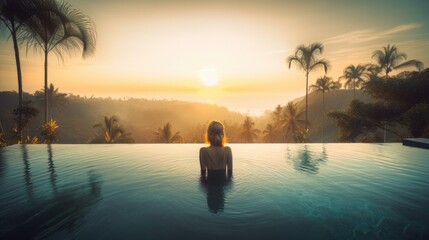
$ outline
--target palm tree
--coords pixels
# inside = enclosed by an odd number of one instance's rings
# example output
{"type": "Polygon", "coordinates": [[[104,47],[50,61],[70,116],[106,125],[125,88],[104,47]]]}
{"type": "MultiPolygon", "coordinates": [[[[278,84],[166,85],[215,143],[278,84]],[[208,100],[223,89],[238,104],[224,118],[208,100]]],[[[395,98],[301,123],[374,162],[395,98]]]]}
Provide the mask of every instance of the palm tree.
{"type": "Polygon", "coordinates": [[[274,126],[278,126],[281,120],[282,114],[282,109],[283,109],[280,104],[278,104],[275,109],[271,114],[272,119],[274,122],[274,126]]]}
{"type": "Polygon", "coordinates": [[[367,64],[366,66],[368,79],[370,80],[374,77],[377,77],[381,72],[382,71],[378,65],[374,64],[367,64]]]}
{"type": "Polygon", "coordinates": [[[264,135],[263,140],[266,144],[267,143],[273,142],[276,137],[276,132],[275,127],[271,124],[267,124],[267,125],[263,132],[264,135]]]}
{"type": "Polygon", "coordinates": [[[345,79],[345,87],[353,90],[354,95],[354,99],[356,98],[356,94],[355,89],[361,87],[365,82],[365,77],[366,79],[369,75],[365,72],[367,71],[367,66],[361,65],[360,64],[356,66],[354,65],[350,65],[346,67],[343,73],[343,76],[340,77],[339,80],[345,79]]]}
{"type": "Polygon", "coordinates": [[[324,125],[325,105],[325,97],[324,99],[325,92],[328,92],[334,90],[339,89],[339,85],[335,82],[330,77],[324,76],[325,77],[318,78],[316,82],[317,83],[310,86],[310,91],[315,92],[321,92],[322,94],[322,104],[323,108],[322,121],[322,139],[324,142],[324,125]]]}
{"type": "MultiPolygon", "coordinates": [[[[48,110],[48,114],[51,119],[52,117],[52,110],[53,108],[59,111],[62,107],[68,103],[68,101],[66,97],[68,95],[65,93],[60,93],[58,88],[55,88],[53,84],[51,83],[48,90],[48,104],[50,107],[48,110]]],[[[45,97],[44,94],[44,88],[40,90],[35,92],[35,97],[43,106],[45,97]]]]}
{"type": "Polygon", "coordinates": [[[303,45],[298,46],[295,51],[295,54],[288,57],[287,62],[290,69],[293,62],[298,69],[305,71],[306,81],[306,99],[305,122],[305,129],[308,130],[307,122],[308,124],[308,113],[307,115],[308,109],[308,81],[309,73],[313,70],[317,69],[318,67],[322,67],[326,74],[329,67],[329,62],[325,59],[319,59],[315,56],[322,54],[324,48],[321,43],[313,43],[307,46],[303,45]]]}
{"type": "Polygon", "coordinates": [[[372,58],[375,58],[376,61],[380,70],[380,71],[384,71],[387,80],[390,72],[399,69],[407,67],[415,67],[419,71],[423,70],[424,66],[422,62],[417,60],[411,60],[404,62],[407,58],[407,55],[404,53],[400,53],[395,45],[388,44],[388,46],[383,48],[383,50],[377,50],[373,52],[372,58]]]}
{"type": "Polygon", "coordinates": [[[63,54],[72,52],[77,49],[82,50],[82,57],[86,57],[92,54],[95,50],[96,34],[95,29],[90,19],[83,13],[73,8],[65,2],[59,3],[55,0],[46,0],[42,1],[35,1],[37,12],[25,23],[28,30],[24,32],[23,37],[27,43],[27,48],[31,47],[40,48],[44,54],[44,79],[45,101],[45,124],[48,120],[48,54],[53,51],[58,58],[63,60],[63,54]]]}
{"type": "Polygon", "coordinates": [[[91,139],[91,143],[130,143],[135,141],[130,137],[129,136],[130,134],[125,133],[125,131],[119,124],[119,119],[115,116],[110,117],[104,116],[104,120],[103,123],[99,123],[94,125],[93,128],[101,130],[100,131],[100,132],[96,134],[92,140],[91,139]]]}
{"type": "Polygon", "coordinates": [[[306,121],[299,118],[301,114],[298,110],[297,103],[293,103],[291,100],[283,109],[282,126],[282,127],[285,133],[285,140],[288,133],[292,133],[294,135],[301,132],[305,132],[306,133],[308,128],[303,129],[303,126],[307,127],[306,121]]]}
{"type": "Polygon", "coordinates": [[[173,136],[172,131],[172,126],[168,121],[162,128],[160,127],[159,126],[158,130],[153,133],[155,136],[155,140],[156,142],[167,143],[175,143],[179,142],[179,143],[183,141],[183,139],[179,132],[176,132],[173,136]]]}
{"type": "MultiPolygon", "coordinates": [[[[0,0],[0,27],[5,26],[11,34],[14,49],[18,83],[18,91],[19,95],[18,102],[18,109],[21,109],[23,106],[23,92],[22,75],[20,61],[19,47],[18,45],[21,41],[20,34],[25,30],[24,26],[26,21],[31,17],[34,11],[30,6],[31,2],[23,0],[0,0]]],[[[18,115],[18,124],[17,128],[19,135],[19,141],[21,141],[22,124],[22,115],[21,110],[18,115]]]]}
{"type": "MultiPolygon", "coordinates": [[[[404,53],[400,53],[395,45],[388,44],[388,47],[383,47],[383,50],[377,50],[373,52],[372,58],[375,58],[376,62],[377,62],[379,71],[385,73],[385,80],[387,81],[391,71],[407,67],[415,67],[419,71],[423,70],[424,66],[423,63],[417,60],[411,60],[404,62],[407,58],[407,55],[404,53]]],[[[383,132],[384,138],[384,142],[386,142],[386,124],[385,122],[383,132]]]]}
{"type": "Polygon", "coordinates": [[[249,143],[255,142],[253,141],[256,140],[260,131],[259,129],[254,128],[255,124],[255,122],[248,116],[247,115],[241,127],[240,133],[240,137],[242,141],[249,143]]]}

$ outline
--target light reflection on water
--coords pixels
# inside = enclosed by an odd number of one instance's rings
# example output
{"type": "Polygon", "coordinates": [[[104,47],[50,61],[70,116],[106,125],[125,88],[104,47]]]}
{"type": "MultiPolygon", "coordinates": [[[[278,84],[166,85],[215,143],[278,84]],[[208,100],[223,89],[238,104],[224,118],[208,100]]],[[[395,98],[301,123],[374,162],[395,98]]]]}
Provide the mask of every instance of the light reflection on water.
{"type": "Polygon", "coordinates": [[[259,239],[263,238],[278,239],[290,238],[295,239],[426,239],[429,235],[429,188],[428,151],[392,144],[231,144],[234,157],[234,177],[215,183],[207,181],[199,176],[198,150],[203,145],[193,144],[164,145],[160,144],[138,145],[16,145],[0,150],[0,239],[46,238],[111,239],[125,238],[142,239],[196,239],[202,236],[209,239],[230,238],[259,239]]]}

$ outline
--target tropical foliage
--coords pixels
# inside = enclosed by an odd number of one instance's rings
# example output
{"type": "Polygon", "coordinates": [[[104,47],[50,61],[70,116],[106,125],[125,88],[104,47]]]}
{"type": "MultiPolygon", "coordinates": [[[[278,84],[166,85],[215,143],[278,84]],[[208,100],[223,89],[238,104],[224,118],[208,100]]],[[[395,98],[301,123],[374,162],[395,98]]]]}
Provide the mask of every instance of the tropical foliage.
{"type": "Polygon", "coordinates": [[[281,127],[283,131],[284,135],[285,141],[287,140],[287,136],[290,135],[294,136],[303,132],[308,132],[304,130],[306,130],[308,125],[305,120],[302,120],[301,117],[302,113],[298,111],[297,103],[289,102],[288,103],[283,109],[282,113],[283,113],[281,121],[281,127]]]}
{"type": "Polygon", "coordinates": [[[298,46],[295,51],[295,54],[288,57],[287,61],[289,69],[293,63],[298,69],[305,71],[306,81],[306,99],[305,122],[305,129],[308,129],[308,83],[309,73],[314,70],[318,68],[323,68],[326,74],[329,67],[329,62],[325,59],[318,59],[317,56],[322,54],[324,48],[321,43],[314,43],[307,46],[303,45],[298,46]]]}
{"type": "Polygon", "coordinates": [[[55,120],[51,119],[50,121],[42,125],[40,131],[41,129],[41,134],[44,140],[44,143],[50,144],[56,142],[57,140],[57,134],[56,132],[59,127],[59,126],[55,120]]]}
{"type": "Polygon", "coordinates": [[[325,109],[325,93],[330,91],[339,89],[341,85],[339,85],[335,82],[330,77],[324,76],[325,77],[318,78],[316,82],[317,83],[310,86],[310,90],[313,92],[317,92],[322,93],[322,106],[323,110],[322,119],[322,139],[324,142],[324,131],[325,123],[324,125],[325,109]]]}
{"type": "Polygon", "coordinates": [[[31,101],[27,100],[26,99],[21,106],[13,110],[13,113],[15,116],[14,120],[17,124],[17,126],[21,126],[21,130],[20,132],[19,127],[15,127],[12,129],[12,133],[13,139],[18,141],[18,142],[22,141],[22,129],[25,129],[31,120],[33,118],[37,116],[38,112],[38,110],[31,105],[31,101]]]}
{"type": "Polygon", "coordinates": [[[33,47],[42,51],[44,56],[44,80],[45,102],[45,124],[48,120],[48,54],[52,52],[59,58],[63,60],[64,53],[70,53],[75,50],[81,50],[83,58],[90,55],[95,51],[96,34],[94,26],[89,18],[81,12],[71,7],[68,3],[51,0],[47,0],[43,1],[39,0],[34,2],[34,13],[26,22],[24,26],[27,30],[22,33],[22,38],[28,47],[33,47]]]}
{"type": "Polygon", "coordinates": [[[407,54],[399,52],[397,46],[388,44],[388,46],[383,48],[382,50],[378,50],[374,51],[372,58],[376,60],[379,71],[385,73],[385,79],[387,80],[390,72],[394,70],[398,70],[407,67],[414,67],[419,71],[423,70],[423,63],[417,60],[413,60],[405,61],[407,58],[407,54]]]}
{"type": "MultiPolygon", "coordinates": [[[[66,97],[68,95],[65,93],[60,93],[58,88],[55,88],[53,84],[51,83],[48,89],[48,105],[50,106],[48,110],[48,115],[51,119],[52,117],[52,110],[55,109],[56,111],[60,111],[60,109],[69,103],[66,97]]],[[[41,105],[44,105],[45,97],[44,93],[44,89],[35,92],[35,96],[37,100],[38,101],[39,101],[41,105]]]]}
{"type": "Polygon", "coordinates": [[[273,124],[267,124],[266,128],[263,131],[263,142],[266,143],[270,143],[275,141],[276,137],[276,130],[273,124]]]}
{"type": "Polygon", "coordinates": [[[406,136],[414,137],[429,136],[429,96],[427,93],[429,90],[429,68],[421,72],[411,72],[403,73],[391,78],[391,82],[381,78],[373,78],[366,83],[365,90],[376,100],[367,104],[357,100],[351,102],[349,108],[345,111],[338,111],[329,113],[328,116],[335,120],[340,130],[338,137],[338,141],[346,142],[365,141],[380,141],[380,136],[376,130],[378,129],[387,131],[399,139],[406,136]],[[407,133],[400,130],[404,128],[408,129],[407,133]]]}
{"type": "Polygon", "coordinates": [[[177,132],[173,134],[172,131],[172,126],[168,121],[163,127],[159,127],[157,131],[156,130],[153,134],[155,137],[154,142],[165,143],[179,143],[183,141],[183,139],[179,132],[177,132]]]}
{"type": "Polygon", "coordinates": [[[18,144],[39,144],[39,140],[37,136],[31,136],[27,135],[23,140],[24,141],[19,141],[18,144]]]}
{"type": "Polygon", "coordinates": [[[0,132],[0,148],[2,148],[8,146],[8,143],[5,136],[4,132],[2,132],[4,131],[0,132]]]}
{"type": "Polygon", "coordinates": [[[98,130],[93,138],[90,142],[91,143],[106,143],[110,144],[115,143],[131,143],[135,141],[130,137],[130,134],[125,133],[125,131],[119,124],[119,120],[116,116],[112,116],[110,117],[104,116],[103,122],[94,125],[93,128],[98,130]]]}
{"type": "Polygon", "coordinates": [[[365,85],[364,84],[368,76],[367,71],[367,66],[361,65],[360,64],[356,66],[354,65],[350,65],[345,68],[343,74],[339,79],[340,80],[344,80],[345,82],[344,84],[345,88],[353,89],[354,99],[356,99],[356,89],[358,89],[365,85]]]}
{"type": "MultiPolygon", "coordinates": [[[[12,39],[15,57],[16,69],[17,69],[18,91],[19,95],[18,100],[18,109],[23,107],[23,91],[22,72],[21,68],[19,48],[19,44],[22,43],[22,38],[20,37],[25,30],[24,26],[26,21],[32,16],[33,12],[30,8],[30,2],[21,0],[0,0],[0,28],[6,28],[10,33],[12,39]]],[[[23,126],[21,126],[22,120],[22,115],[19,111],[18,116],[18,125],[16,130],[18,135],[19,140],[21,140],[22,136],[21,137],[23,126]]]]}
{"type": "Polygon", "coordinates": [[[250,116],[246,116],[240,130],[240,140],[246,143],[252,143],[257,140],[260,130],[255,128],[255,123],[250,116]]]}

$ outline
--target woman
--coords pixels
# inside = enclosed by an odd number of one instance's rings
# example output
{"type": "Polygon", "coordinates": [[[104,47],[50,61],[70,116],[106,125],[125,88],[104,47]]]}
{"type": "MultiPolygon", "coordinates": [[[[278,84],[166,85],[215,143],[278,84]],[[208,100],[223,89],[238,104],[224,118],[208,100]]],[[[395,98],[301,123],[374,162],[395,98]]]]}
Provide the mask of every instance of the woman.
{"type": "Polygon", "coordinates": [[[227,171],[229,176],[231,176],[233,168],[232,161],[232,152],[230,147],[224,146],[225,140],[224,127],[219,121],[213,121],[209,124],[206,135],[206,141],[211,145],[208,147],[201,147],[199,155],[201,170],[201,175],[210,179],[214,180],[218,178],[224,178],[227,171]]]}

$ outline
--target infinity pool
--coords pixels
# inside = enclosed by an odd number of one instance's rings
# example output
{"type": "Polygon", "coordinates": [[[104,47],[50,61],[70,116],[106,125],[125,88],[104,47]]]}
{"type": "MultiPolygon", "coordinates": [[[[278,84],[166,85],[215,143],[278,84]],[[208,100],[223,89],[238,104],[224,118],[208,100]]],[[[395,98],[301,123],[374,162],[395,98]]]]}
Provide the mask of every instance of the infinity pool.
{"type": "Polygon", "coordinates": [[[234,175],[230,181],[222,184],[208,184],[200,180],[198,156],[200,144],[155,144],[137,145],[15,145],[0,150],[0,239],[7,239],[170,239],[429,239],[429,151],[395,144],[230,144],[234,158],[234,175]]]}

